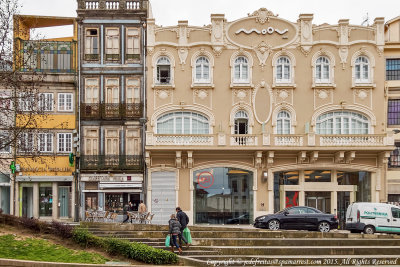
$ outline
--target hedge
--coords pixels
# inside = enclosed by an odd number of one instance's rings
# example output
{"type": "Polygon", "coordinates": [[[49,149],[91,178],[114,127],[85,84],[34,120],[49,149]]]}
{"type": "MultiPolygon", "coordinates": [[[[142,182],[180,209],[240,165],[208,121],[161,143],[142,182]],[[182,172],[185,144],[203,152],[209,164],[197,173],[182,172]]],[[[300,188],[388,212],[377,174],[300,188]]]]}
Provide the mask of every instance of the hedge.
{"type": "Polygon", "coordinates": [[[122,255],[128,258],[151,264],[170,264],[177,263],[179,259],[177,255],[168,251],[161,249],[157,249],[142,243],[132,242],[115,238],[109,237],[105,238],[96,236],[92,234],[85,228],[78,227],[73,230],[72,239],[77,243],[83,246],[88,247],[101,247],[105,249],[108,253],[115,255],[122,255]]]}

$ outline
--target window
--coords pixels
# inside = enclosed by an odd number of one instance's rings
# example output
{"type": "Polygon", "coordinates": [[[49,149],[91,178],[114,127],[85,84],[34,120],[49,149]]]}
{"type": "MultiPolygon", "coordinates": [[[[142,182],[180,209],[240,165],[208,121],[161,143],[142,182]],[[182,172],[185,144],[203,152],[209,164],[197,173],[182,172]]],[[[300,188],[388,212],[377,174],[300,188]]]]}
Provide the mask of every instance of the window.
{"type": "Polygon", "coordinates": [[[400,59],[387,59],[386,62],[386,80],[400,80],[400,59]]]}
{"type": "Polygon", "coordinates": [[[126,56],[127,60],[141,59],[140,58],[140,40],[139,29],[137,28],[127,28],[126,33],[126,56]]]}
{"type": "Polygon", "coordinates": [[[357,58],[355,62],[355,76],[356,82],[362,83],[366,83],[369,82],[369,62],[368,58],[364,56],[361,56],[357,58]]]}
{"type": "Polygon", "coordinates": [[[278,57],[276,68],[276,82],[290,82],[291,80],[290,67],[291,69],[289,58],[285,57],[280,57],[279,59],[278,57]]]}
{"type": "Polygon", "coordinates": [[[316,61],[316,65],[315,82],[320,83],[326,83],[330,82],[330,63],[328,58],[326,57],[319,57],[316,61]]]}
{"type": "Polygon", "coordinates": [[[158,118],[157,123],[157,133],[160,134],[209,134],[209,123],[208,118],[200,114],[192,112],[172,112],[174,113],[169,113],[162,116],[158,118]]]}
{"type": "Polygon", "coordinates": [[[99,58],[99,40],[98,29],[86,29],[85,44],[85,60],[98,60],[99,58]]]}
{"type": "Polygon", "coordinates": [[[68,153],[72,151],[72,133],[59,133],[58,136],[58,152],[64,153],[62,152],[68,153]]]}
{"type": "Polygon", "coordinates": [[[138,79],[127,79],[126,96],[126,103],[129,104],[136,104],[141,102],[140,97],[140,80],[138,79]]]}
{"type": "Polygon", "coordinates": [[[33,95],[29,94],[20,94],[19,97],[19,107],[20,111],[33,111],[34,109],[35,102],[35,98],[33,95]]]}
{"type": "Polygon", "coordinates": [[[400,209],[392,207],[391,210],[393,218],[400,218],[400,209]]]}
{"type": "Polygon", "coordinates": [[[140,155],[141,153],[141,144],[140,131],[136,129],[128,129],[126,132],[126,155],[140,155]]]}
{"type": "Polygon", "coordinates": [[[95,103],[99,103],[99,90],[98,79],[86,79],[85,82],[85,103],[89,103],[93,104],[95,103]]]}
{"type": "Polygon", "coordinates": [[[53,111],[53,94],[51,93],[40,93],[39,96],[39,110],[42,111],[53,111]]]}
{"type": "Polygon", "coordinates": [[[119,29],[113,28],[109,28],[107,29],[106,30],[106,38],[105,36],[106,42],[106,60],[111,61],[115,61],[119,60],[119,29]]]}
{"type": "Polygon", "coordinates": [[[19,142],[19,150],[22,152],[33,152],[34,141],[33,138],[33,133],[23,133],[20,135],[19,142]]]}
{"type": "Polygon", "coordinates": [[[0,153],[11,153],[11,144],[10,144],[12,140],[11,141],[10,137],[9,137],[11,133],[9,132],[4,131],[0,132],[0,153]]]}
{"type": "Polygon", "coordinates": [[[388,125],[400,125],[400,99],[389,99],[388,102],[388,125]]]}
{"type": "Polygon", "coordinates": [[[106,130],[105,143],[106,141],[106,152],[105,150],[106,155],[118,155],[119,153],[119,131],[117,130],[106,130]]]}
{"type": "Polygon", "coordinates": [[[249,70],[248,61],[246,57],[241,56],[237,58],[236,59],[234,63],[234,82],[238,82],[247,83],[249,82],[249,70]]]}
{"type": "Polygon", "coordinates": [[[85,145],[85,155],[98,155],[98,147],[99,143],[98,141],[99,139],[98,134],[98,130],[85,130],[85,139],[84,137],[85,145]]]}
{"type": "Polygon", "coordinates": [[[38,136],[38,147],[40,152],[52,152],[53,150],[53,134],[49,133],[39,133],[38,136]]]}
{"type": "Polygon", "coordinates": [[[277,134],[290,134],[291,122],[290,114],[286,111],[282,111],[278,113],[277,118],[277,131],[276,129],[277,134]]]}
{"type": "Polygon", "coordinates": [[[59,93],[58,96],[58,111],[73,111],[73,94],[71,93],[59,93]]]}
{"type": "Polygon", "coordinates": [[[317,119],[316,125],[317,127],[317,134],[369,134],[369,122],[368,118],[361,114],[355,112],[345,111],[334,111],[336,112],[331,112],[320,115],[317,119]]]}
{"type": "Polygon", "coordinates": [[[235,125],[234,134],[248,134],[248,115],[245,111],[241,110],[242,111],[238,111],[235,115],[235,125]]]}
{"type": "Polygon", "coordinates": [[[396,146],[395,150],[391,151],[389,161],[389,168],[399,168],[400,166],[400,143],[398,142],[396,142],[395,145],[396,146]]]}
{"type": "Polygon", "coordinates": [[[52,206],[53,202],[52,185],[50,184],[40,184],[39,189],[39,216],[52,216],[52,206]]]}
{"type": "Polygon", "coordinates": [[[210,82],[210,70],[209,61],[206,57],[202,56],[203,57],[199,57],[196,61],[196,82],[199,82],[206,83],[210,82]]]}
{"type": "Polygon", "coordinates": [[[171,71],[171,66],[170,61],[168,57],[162,56],[164,57],[160,57],[157,61],[157,83],[160,84],[169,84],[171,79],[171,75],[170,77],[171,71]]]}
{"type": "Polygon", "coordinates": [[[304,176],[305,182],[331,182],[331,171],[329,170],[322,170],[324,171],[318,170],[305,170],[304,172],[304,176]]]}
{"type": "Polygon", "coordinates": [[[119,80],[117,79],[106,79],[106,103],[115,103],[113,104],[119,103],[119,80]]]}

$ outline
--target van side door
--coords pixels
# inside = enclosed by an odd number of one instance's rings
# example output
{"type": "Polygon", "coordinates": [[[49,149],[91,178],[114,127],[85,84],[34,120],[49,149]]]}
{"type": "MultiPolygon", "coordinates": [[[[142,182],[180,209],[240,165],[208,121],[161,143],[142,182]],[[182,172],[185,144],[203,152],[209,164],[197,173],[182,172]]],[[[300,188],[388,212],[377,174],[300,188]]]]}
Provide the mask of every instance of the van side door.
{"type": "Polygon", "coordinates": [[[391,232],[396,233],[400,233],[400,210],[399,208],[391,207],[392,218],[391,223],[391,232]]]}

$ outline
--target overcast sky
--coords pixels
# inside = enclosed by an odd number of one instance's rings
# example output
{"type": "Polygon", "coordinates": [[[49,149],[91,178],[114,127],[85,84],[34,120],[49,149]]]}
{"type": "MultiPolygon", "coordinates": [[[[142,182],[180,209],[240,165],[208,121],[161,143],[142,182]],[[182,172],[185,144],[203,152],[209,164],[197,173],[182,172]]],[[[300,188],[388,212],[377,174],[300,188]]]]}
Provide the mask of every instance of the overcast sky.
{"type": "MultiPolygon", "coordinates": [[[[300,13],[314,13],[314,18],[313,23],[318,24],[327,23],[336,25],[339,19],[350,19],[350,24],[361,24],[368,12],[369,22],[371,25],[375,17],[384,17],[386,21],[398,16],[400,16],[400,0],[335,0],[331,1],[323,0],[201,0],[197,1],[191,0],[151,0],[154,18],[156,19],[156,24],[165,26],[176,25],[178,20],[188,20],[190,25],[200,26],[210,24],[210,14],[223,13],[229,22],[246,16],[259,8],[264,7],[283,18],[293,22],[296,22],[300,13]]],[[[76,17],[76,12],[77,4],[76,0],[19,0],[22,5],[21,14],[26,14],[43,15],[76,17]]]]}

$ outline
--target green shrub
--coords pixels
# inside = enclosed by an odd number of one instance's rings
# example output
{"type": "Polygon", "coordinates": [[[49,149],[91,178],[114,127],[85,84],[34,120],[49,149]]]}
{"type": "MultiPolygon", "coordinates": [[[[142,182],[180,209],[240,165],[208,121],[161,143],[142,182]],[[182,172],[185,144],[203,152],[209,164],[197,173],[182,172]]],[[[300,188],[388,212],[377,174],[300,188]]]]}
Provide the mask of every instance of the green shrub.
{"type": "Polygon", "coordinates": [[[51,226],[53,234],[57,235],[63,238],[71,238],[74,227],[70,225],[58,222],[53,220],[51,224],[51,226]]]}

